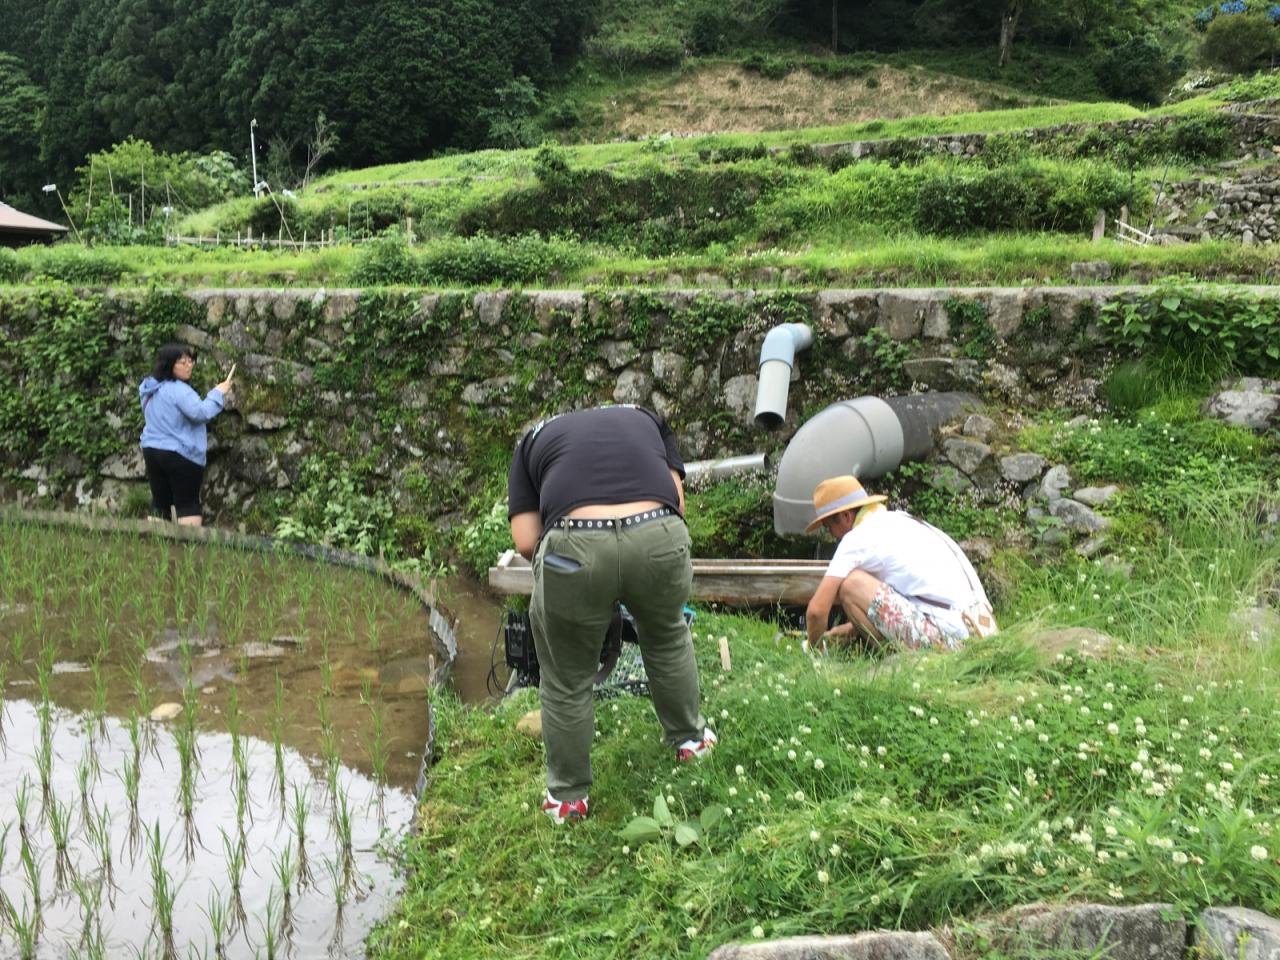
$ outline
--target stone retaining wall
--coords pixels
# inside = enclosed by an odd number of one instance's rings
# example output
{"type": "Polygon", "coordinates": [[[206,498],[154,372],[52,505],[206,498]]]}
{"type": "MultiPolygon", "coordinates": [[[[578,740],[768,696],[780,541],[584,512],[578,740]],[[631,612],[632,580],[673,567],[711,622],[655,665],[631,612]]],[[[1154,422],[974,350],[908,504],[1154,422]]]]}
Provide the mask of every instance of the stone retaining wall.
{"type": "MultiPolygon", "coordinates": [[[[642,403],[668,417],[688,460],[780,449],[803,419],[835,400],[868,393],[934,389],[977,389],[1023,404],[1089,404],[1106,358],[1096,311],[1111,299],[1143,293],[1147,288],[1084,286],[1047,288],[825,290],[798,294],[743,290],[398,292],[350,290],[207,289],[167,295],[181,305],[185,319],[172,335],[199,350],[197,381],[212,385],[235,362],[238,381],[223,414],[211,424],[205,491],[206,516],[228,527],[244,521],[261,531],[263,503],[296,491],[309,458],[328,454],[355,464],[398,508],[446,530],[464,520],[463,508],[490,472],[522,428],[544,415],[605,402],[642,403]],[[752,426],[760,342],[772,324],[797,318],[813,323],[816,345],[798,356],[785,426],[773,434],[752,426]],[[944,304],[955,295],[980,300],[987,306],[992,342],[984,360],[964,356],[944,304]],[[903,343],[896,369],[889,369],[876,343],[903,343]],[[721,323],[711,340],[699,324],[721,323]]],[[[114,509],[144,489],[136,387],[148,363],[134,323],[152,294],[138,291],[98,294],[96,305],[127,375],[88,387],[102,410],[98,438],[110,453],[91,459],[36,438],[9,442],[0,454],[0,499],[44,497],[44,503],[114,509]]],[[[0,297],[0,338],[18,344],[44,310],[33,291],[14,290],[0,297]]],[[[14,368],[10,360],[1,372],[17,384],[19,401],[47,372],[14,368]]]]}

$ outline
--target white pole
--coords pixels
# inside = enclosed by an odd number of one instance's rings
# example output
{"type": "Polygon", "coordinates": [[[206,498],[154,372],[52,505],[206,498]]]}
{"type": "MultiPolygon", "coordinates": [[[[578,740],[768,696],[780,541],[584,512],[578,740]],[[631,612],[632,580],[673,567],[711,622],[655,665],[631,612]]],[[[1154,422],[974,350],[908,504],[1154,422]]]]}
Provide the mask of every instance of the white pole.
{"type": "Polygon", "coordinates": [[[254,186],[254,193],[256,199],[260,194],[258,187],[258,177],[256,171],[256,141],[254,131],[256,127],[256,118],[251,121],[250,129],[251,143],[251,157],[254,186]]]}

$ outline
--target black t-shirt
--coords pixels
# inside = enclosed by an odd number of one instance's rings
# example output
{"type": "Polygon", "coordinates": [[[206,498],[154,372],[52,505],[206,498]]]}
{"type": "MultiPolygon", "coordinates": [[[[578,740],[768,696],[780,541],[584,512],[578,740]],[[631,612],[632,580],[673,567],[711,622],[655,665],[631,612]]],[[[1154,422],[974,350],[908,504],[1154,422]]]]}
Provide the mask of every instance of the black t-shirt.
{"type": "Polygon", "coordinates": [[[678,492],[669,470],[676,470],[683,480],[685,471],[674,434],[663,418],[645,408],[627,405],[578,411],[552,418],[536,426],[516,447],[509,471],[509,516],[537,510],[546,528],[580,506],[652,500],[679,510],[678,492]]]}

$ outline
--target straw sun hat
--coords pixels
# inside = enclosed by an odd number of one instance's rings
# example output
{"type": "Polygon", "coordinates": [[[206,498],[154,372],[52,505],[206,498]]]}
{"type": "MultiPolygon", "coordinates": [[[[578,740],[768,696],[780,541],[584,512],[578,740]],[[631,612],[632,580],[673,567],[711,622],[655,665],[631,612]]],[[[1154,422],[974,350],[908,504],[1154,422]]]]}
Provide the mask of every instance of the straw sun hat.
{"type": "Polygon", "coordinates": [[[814,493],[814,506],[818,517],[804,529],[806,533],[815,531],[821,526],[824,519],[840,512],[886,501],[888,497],[884,495],[869,495],[854,476],[841,476],[821,481],[814,493]]]}

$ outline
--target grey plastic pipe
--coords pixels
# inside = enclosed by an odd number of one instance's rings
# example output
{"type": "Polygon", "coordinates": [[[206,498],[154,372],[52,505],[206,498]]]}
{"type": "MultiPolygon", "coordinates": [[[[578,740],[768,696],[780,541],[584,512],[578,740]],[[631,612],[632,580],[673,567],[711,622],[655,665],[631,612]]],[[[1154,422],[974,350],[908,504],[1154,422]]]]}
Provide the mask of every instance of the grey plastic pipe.
{"type": "Polygon", "coordinates": [[[935,432],[944,423],[981,404],[974,395],[963,393],[929,393],[883,399],[871,395],[834,403],[810,419],[796,432],[779,461],[778,476],[773,498],[775,531],[780,534],[802,534],[806,526],[816,518],[812,494],[821,481],[846,474],[865,480],[882,477],[901,464],[924,459],[932,450],[935,432]]]}
{"type": "Polygon", "coordinates": [[[757,397],[754,416],[755,425],[764,429],[777,429],[785,420],[788,391],[796,352],[809,348],[813,341],[812,331],[808,325],[796,323],[784,323],[769,329],[762,346],[759,365],[757,397]]]}
{"type": "Polygon", "coordinates": [[[768,472],[771,462],[767,454],[759,453],[712,460],[695,461],[685,464],[686,482],[694,480],[713,480],[744,473],[768,472]]]}

